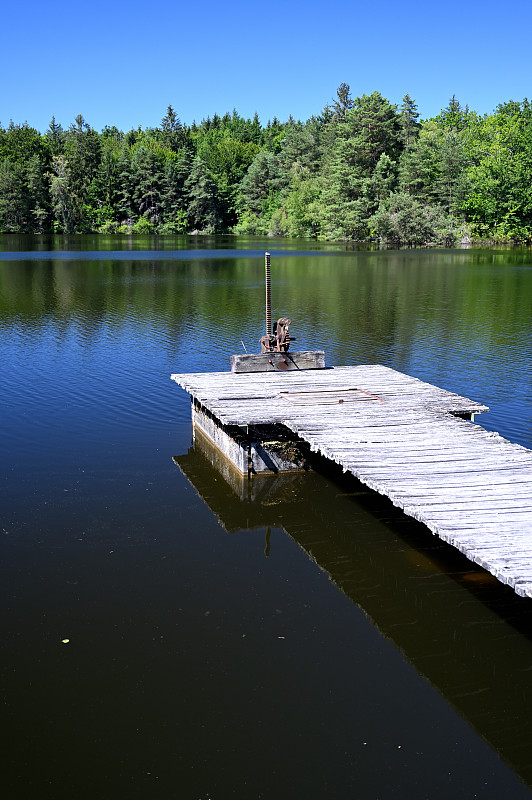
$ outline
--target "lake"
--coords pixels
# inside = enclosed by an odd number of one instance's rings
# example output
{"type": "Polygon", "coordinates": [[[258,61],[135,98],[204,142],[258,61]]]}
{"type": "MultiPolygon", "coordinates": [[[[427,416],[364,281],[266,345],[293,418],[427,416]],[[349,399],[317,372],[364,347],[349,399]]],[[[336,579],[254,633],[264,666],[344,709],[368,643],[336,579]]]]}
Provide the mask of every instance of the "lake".
{"type": "Polygon", "coordinates": [[[192,442],[189,397],[170,380],[171,373],[229,370],[231,353],[258,352],[264,325],[264,251],[272,252],[272,317],[290,316],[295,349],[325,349],[327,365],[381,363],[491,406],[476,422],[532,449],[532,250],[369,251],[315,242],[247,237],[0,236],[1,489],[2,787],[6,798],[178,799],[277,798],[384,800],[532,798],[532,600],[519,597],[357,482],[332,471],[240,481],[203,442],[192,442]]]}

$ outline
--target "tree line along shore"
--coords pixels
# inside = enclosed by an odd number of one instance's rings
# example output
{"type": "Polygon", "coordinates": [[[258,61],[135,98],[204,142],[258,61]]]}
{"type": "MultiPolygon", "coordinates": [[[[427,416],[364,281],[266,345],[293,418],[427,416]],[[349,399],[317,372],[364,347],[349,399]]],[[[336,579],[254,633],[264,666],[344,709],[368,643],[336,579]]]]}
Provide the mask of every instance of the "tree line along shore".
{"type": "Polygon", "coordinates": [[[234,111],[185,126],[169,105],[159,127],[122,132],[113,125],[96,132],[80,114],[66,131],[53,117],[44,135],[26,123],[0,127],[0,233],[136,233],[140,234],[233,233],[359,241],[377,240],[387,246],[451,246],[473,240],[527,244],[532,238],[532,107],[528,100],[501,103],[492,114],[481,115],[462,106],[454,95],[438,116],[422,121],[415,102],[407,93],[400,106],[392,104],[377,91],[353,98],[348,84],[340,85],[332,102],[305,122],[273,119],[263,126],[257,115],[247,120],[234,111]]]}

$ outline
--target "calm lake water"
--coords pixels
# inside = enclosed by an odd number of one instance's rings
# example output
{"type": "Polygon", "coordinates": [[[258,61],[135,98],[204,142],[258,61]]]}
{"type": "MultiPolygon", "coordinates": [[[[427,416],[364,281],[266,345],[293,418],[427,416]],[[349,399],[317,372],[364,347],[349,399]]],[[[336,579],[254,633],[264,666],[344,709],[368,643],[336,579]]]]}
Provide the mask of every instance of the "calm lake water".
{"type": "Polygon", "coordinates": [[[273,316],[290,315],[297,349],[325,349],[328,365],[382,363],[491,406],[478,422],[525,446],[532,447],[532,251],[498,250],[367,252],[300,241],[194,237],[28,237],[0,236],[1,505],[2,725],[2,787],[6,798],[170,799],[279,798],[382,800],[532,798],[532,600],[520,599],[360,484],[331,472],[257,480],[251,486],[233,476],[201,442],[192,443],[189,397],[169,380],[172,372],[228,370],[231,353],[258,351],[264,316],[264,250],[271,251],[273,316]]]}

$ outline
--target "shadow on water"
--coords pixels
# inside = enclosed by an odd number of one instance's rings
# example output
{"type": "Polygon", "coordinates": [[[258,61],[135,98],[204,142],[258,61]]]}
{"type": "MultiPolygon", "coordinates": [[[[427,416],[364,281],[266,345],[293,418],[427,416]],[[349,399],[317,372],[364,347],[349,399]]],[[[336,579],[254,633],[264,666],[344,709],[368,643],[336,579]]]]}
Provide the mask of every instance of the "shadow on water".
{"type": "Polygon", "coordinates": [[[532,609],[528,600],[520,598],[452,548],[431,535],[424,526],[407,517],[392,504],[324,460],[316,462],[314,472],[256,478],[250,481],[240,476],[200,433],[187,453],[173,459],[227,533],[265,528],[264,555],[271,556],[271,528],[282,528],[347,598],[357,605],[380,631],[528,785],[532,785],[530,674],[532,670],[532,609]]]}

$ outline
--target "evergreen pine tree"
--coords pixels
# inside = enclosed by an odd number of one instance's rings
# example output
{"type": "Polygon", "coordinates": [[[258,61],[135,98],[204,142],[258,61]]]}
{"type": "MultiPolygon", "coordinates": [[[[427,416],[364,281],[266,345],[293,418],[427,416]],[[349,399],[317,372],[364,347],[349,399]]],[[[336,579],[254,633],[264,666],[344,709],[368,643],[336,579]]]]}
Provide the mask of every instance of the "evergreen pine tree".
{"type": "Polygon", "coordinates": [[[53,116],[48,129],[45,134],[45,141],[50,153],[52,157],[61,154],[64,150],[64,143],[65,135],[62,126],[58,123],[56,123],[55,116],[53,116]]]}
{"type": "Polygon", "coordinates": [[[219,228],[221,220],[220,205],[216,184],[210,175],[201,158],[197,156],[193,162],[191,172],[185,183],[185,188],[188,198],[188,204],[187,213],[190,226],[197,230],[213,233],[219,228]]]}
{"type": "Polygon", "coordinates": [[[405,147],[408,147],[417,137],[419,133],[420,125],[418,121],[419,115],[415,101],[411,99],[408,93],[404,95],[400,111],[400,122],[402,130],[401,138],[405,147]]]}
{"type": "Polygon", "coordinates": [[[331,107],[326,110],[331,112],[334,119],[338,120],[342,120],[345,118],[346,112],[353,107],[354,103],[350,93],[350,86],[346,83],[342,82],[338,88],[336,93],[337,97],[333,102],[331,107]]]}
{"type": "Polygon", "coordinates": [[[25,233],[31,231],[31,203],[26,181],[25,164],[21,162],[13,162],[5,157],[0,163],[0,233],[25,233]]]}

